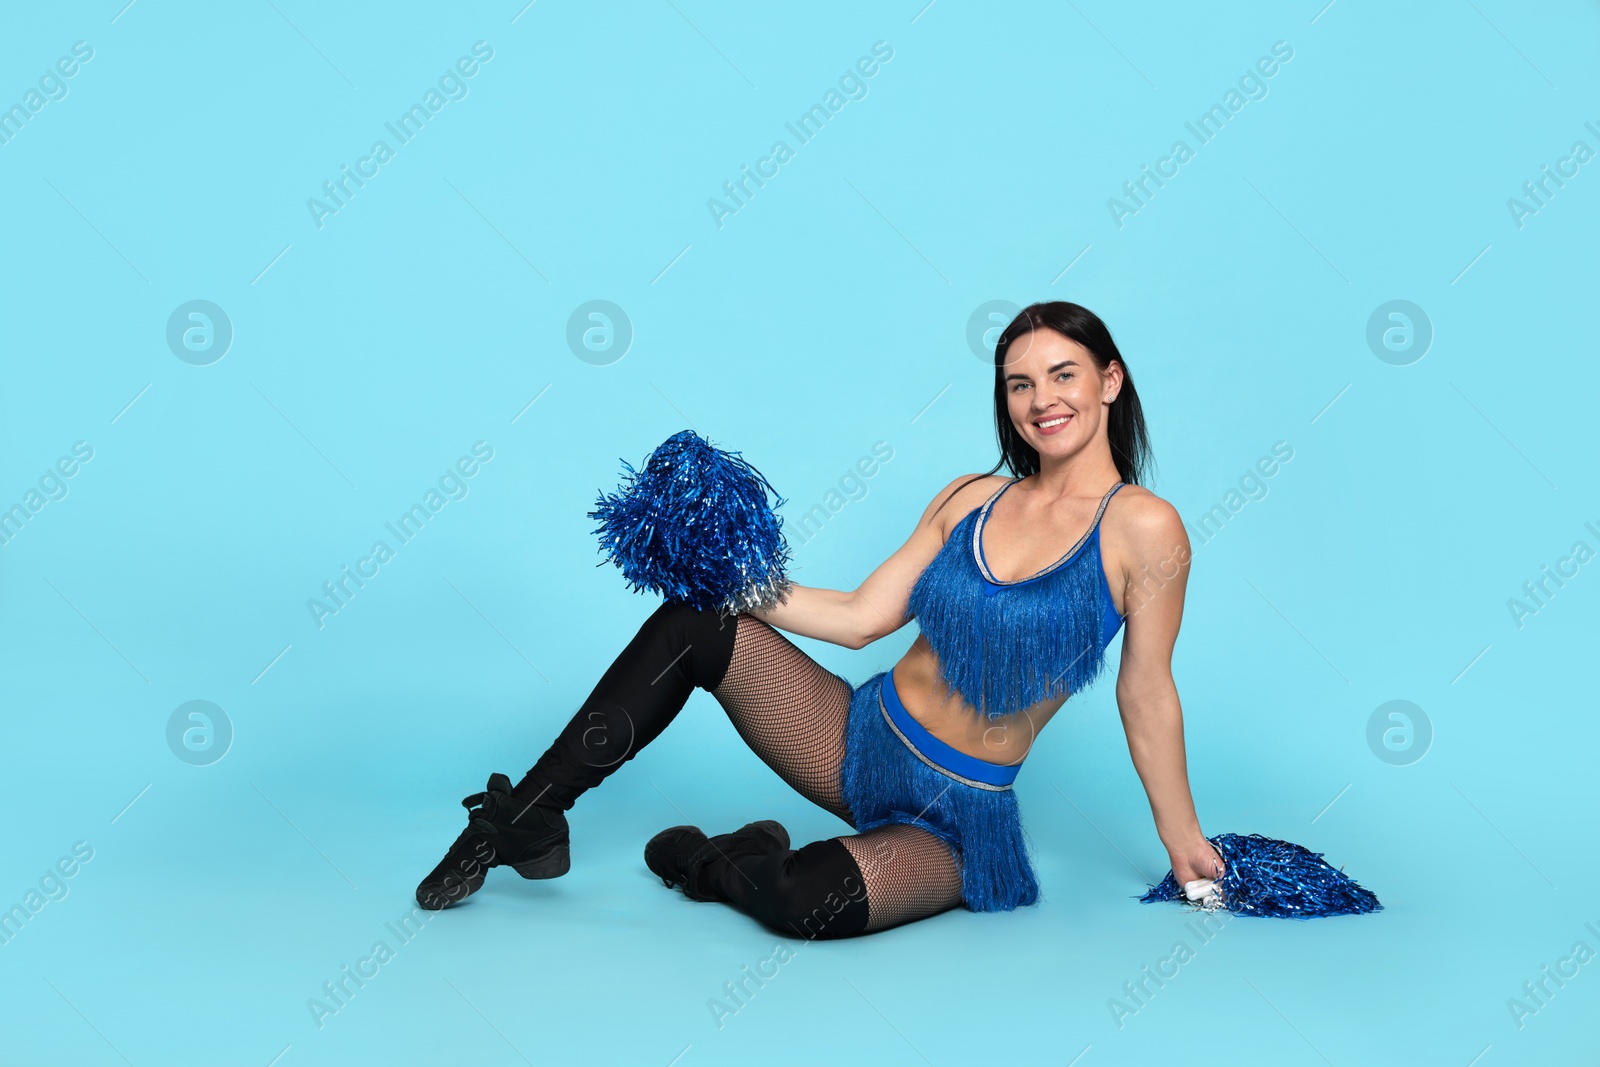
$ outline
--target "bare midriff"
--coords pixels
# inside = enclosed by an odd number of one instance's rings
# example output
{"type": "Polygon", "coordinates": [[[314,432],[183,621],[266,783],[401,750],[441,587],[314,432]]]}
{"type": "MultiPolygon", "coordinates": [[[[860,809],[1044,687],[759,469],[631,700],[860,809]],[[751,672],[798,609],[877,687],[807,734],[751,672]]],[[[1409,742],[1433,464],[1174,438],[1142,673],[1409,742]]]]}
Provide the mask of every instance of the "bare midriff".
{"type": "Polygon", "coordinates": [[[940,675],[937,656],[921,633],[891,671],[894,687],[908,713],[939,740],[970,756],[991,763],[1016,765],[1025,758],[1038,734],[1065,702],[1067,697],[1050,698],[1011,715],[989,720],[945,685],[940,675]]]}

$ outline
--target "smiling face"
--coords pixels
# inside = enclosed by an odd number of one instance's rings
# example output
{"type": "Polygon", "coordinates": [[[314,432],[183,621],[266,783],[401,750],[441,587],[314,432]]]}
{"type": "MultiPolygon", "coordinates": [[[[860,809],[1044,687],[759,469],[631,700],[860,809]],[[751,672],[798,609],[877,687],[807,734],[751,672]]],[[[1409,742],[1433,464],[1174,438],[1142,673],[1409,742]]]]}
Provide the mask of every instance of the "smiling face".
{"type": "Polygon", "coordinates": [[[1103,374],[1087,349],[1049,328],[1038,328],[1017,338],[1007,350],[1004,372],[1009,414],[1017,433],[1044,458],[1048,456],[1060,457],[1075,453],[1101,432],[1108,406],[1122,384],[1121,366],[1113,360],[1103,374]]]}

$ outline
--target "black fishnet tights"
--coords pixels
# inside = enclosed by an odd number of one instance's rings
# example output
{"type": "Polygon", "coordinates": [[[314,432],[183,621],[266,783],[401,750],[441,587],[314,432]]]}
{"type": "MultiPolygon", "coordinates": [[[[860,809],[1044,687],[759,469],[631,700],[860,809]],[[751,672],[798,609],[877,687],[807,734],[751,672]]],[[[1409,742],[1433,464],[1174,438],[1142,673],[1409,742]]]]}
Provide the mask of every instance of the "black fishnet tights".
{"type": "Polygon", "coordinates": [[[744,741],[763,761],[801,795],[849,823],[854,823],[841,794],[841,766],[845,751],[845,732],[852,690],[849,684],[816,662],[780,632],[755,616],[739,615],[731,660],[719,685],[711,691],[744,741]]]}
{"type": "Polygon", "coordinates": [[[926,830],[911,825],[891,824],[839,839],[860,867],[868,891],[869,917],[864,934],[925,917],[956,907],[962,902],[960,870],[950,848],[939,838],[926,830]]]}
{"type": "MultiPolygon", "coordinates": [[[[777,630],[755,616],[739,615],[731,660],[724,676],[712,692],[750,748],[785,781],[807,799],[854,825],[854,820],[841,796],[841,773],[851,693],[851,685],[816,662],[777,630]]],[[[860,834],[837,837],[860,868],[865,881],[869,910],[867,933],[941,912],[961,904],[961,881],[958,863],[942,840],[918,827],[890,824],[860,834]]]]}

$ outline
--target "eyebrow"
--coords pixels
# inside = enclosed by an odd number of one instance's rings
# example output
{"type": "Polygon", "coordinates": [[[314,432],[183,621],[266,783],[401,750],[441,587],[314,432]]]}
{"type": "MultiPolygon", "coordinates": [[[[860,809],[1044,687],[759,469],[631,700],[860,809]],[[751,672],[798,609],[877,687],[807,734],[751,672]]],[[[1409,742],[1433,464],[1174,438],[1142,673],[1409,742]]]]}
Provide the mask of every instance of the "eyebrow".
{"type": "MultiPolygon", "coordinates": [[[[1057,363],[1047,368],[1047,374],[1053,373],[1065,367],[1079,365],[1073,360],[1069,359],[1057,363]]],[[[1028,376],[1023,374],[1008,374],[1005,380],[1028,380],[1028,376]]]]}

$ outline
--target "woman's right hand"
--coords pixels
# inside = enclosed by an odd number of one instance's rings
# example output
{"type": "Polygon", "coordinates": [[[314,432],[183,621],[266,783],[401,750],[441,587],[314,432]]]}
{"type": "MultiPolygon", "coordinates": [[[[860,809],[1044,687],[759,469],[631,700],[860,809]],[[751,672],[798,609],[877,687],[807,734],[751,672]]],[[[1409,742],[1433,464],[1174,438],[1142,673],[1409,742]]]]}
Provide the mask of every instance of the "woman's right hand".
{"type": "Polygon", "coordinates": [[[1201,879],[1220,880],[1226,870],[1226,865],[1220,854],[1204,836],[1169,850],[1172,872],[1180,888],[1187,882],[1201,879]]]}

